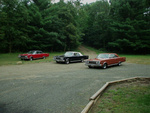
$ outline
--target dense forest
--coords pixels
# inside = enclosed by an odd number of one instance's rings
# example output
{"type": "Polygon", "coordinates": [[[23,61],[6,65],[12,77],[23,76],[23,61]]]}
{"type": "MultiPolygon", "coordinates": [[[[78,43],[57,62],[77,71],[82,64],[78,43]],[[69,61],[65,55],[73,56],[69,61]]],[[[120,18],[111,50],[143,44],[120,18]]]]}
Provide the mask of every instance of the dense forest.
{"type": "Polygon", "coordinates": [[[114,52],[124,53],[141,54],[150,54],[150,0],[109,0],[109,2],[106,0],[98,0],[90,4],[83,4],[81,0],[69,0],[67,1],[61,0],[57,3],[53,2],[55,0],[0,0],[0,53],[17,52],[21,52],[35,49],[39,49],[45,51],[51,52],[52,51],[65,51],[72,50],[76,49],[79,45],[84,44],[95,48],[109,51],[114,52]]]}

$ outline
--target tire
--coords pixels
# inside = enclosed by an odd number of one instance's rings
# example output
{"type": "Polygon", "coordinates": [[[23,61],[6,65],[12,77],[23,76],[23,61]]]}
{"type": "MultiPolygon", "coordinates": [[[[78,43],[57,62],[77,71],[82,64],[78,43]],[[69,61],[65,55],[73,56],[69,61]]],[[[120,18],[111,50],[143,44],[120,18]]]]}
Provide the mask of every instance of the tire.
{"type": "Polygon", "coordinates": [[[30,61],[34,60],[32,59],[34,58],[30,57],[30,61]]]}
{"type": "Polygon", "coordinates": [[[90,68],[92,68],[92,66],[87,66],[90,68]]]}
{"type": "Polygon", "coordinates": [[[122,66],[121,65],[122,62],[119,62],[118,65],[118,66],[122,66]]]}
{"type": "Polygon", "coordinates": [[[82,64],[84,61],[83,57],[81,60],[82,64]]]}
{"type": "Polygon", "coordinates": [[[107,64],[105,62],[102,67],[104,69],[108,68],[107,67],[107,64]]]}
{"type": "Polygon", "coordinates": [[[68,57],[65,61],[66,64],[69,64],[70,62],[68,57]]]}
{"type": "Polygon", "coordinates": [[[43,56],[43,60],[44,59],[47,57],[43,56]]]}

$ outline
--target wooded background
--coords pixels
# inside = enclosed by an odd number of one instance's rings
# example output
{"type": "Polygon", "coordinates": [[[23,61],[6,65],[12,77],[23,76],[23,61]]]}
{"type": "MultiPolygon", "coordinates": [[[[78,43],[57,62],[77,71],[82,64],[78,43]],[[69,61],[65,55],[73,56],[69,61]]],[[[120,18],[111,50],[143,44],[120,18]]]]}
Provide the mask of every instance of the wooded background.
{"type": "Polygon", "coordinates": [[[150,54],[150,0],[110,0],[109,2],[106,0],[100,0],[96,2],[89,4],[82,4],[82,0],[71,0],[65,3],[64,0],[59,0],[61,2],[55,3],[50,0],[0,0],[0,53],[17,52],[23,52],[35,49],[38,49],[49,52],[54,51],[64,51],[73,50],[77,48],[80,44],[84,44],[95,48],[109,51],[122,53],[143,54],[150,54]]]}

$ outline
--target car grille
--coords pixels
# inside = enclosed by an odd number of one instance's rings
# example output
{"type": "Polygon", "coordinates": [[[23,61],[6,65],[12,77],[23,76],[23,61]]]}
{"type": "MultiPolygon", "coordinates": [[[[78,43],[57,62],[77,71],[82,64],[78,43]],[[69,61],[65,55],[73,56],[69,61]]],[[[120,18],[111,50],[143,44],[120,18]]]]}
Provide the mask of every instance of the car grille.
{"type": "Polygon", "coordinates": [[[96,64],[96,61],[89,61],[89,64],[96,64]]]}
{"type": "Polygon", "coordinates": [[[25,57],[26,56],[22,56],[20,57],[24,59],[25,57]]]}
{"type": "Polygon", "coordinates": [[[60,58],[58,57],[55,58],[58,60],[60,60],[60,58]]]}

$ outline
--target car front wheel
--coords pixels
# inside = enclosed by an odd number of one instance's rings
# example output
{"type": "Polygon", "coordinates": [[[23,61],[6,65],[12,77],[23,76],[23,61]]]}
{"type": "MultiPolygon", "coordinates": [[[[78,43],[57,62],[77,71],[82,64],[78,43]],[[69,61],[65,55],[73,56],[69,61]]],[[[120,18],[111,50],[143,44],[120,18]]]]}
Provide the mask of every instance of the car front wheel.
{"type": "Polygon", "coordinates": [[[68,57],[65,62],[67,64],[71,63],[70,62],[68,57]]]}
{"type": "Polygon", "coordinates": [[[90,68],[92,68],[92,66],[87,66],[90,68]]]}
{"type": "Polygon", "coordinates": [[[107,64],[105,62],[102,67],[104,69],[108,68],[107,67],[107,64]]]}
{"type": "Polygon", "coordinates": [[[30,57],[30,61],[34,60],[32,59],[34,58],[30,57]]]}

